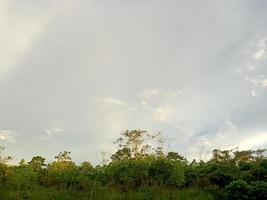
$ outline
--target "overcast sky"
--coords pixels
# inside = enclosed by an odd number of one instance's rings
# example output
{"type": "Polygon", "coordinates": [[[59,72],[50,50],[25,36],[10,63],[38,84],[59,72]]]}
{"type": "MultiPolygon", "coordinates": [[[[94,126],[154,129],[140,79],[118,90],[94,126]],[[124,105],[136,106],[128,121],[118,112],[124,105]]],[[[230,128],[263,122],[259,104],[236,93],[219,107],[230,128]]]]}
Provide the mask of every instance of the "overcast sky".
{"type": "Polygon", "coordinates": [[[70,150],[75,161],[90,160],[95,164],[99,162],[102,150],[109,156],[114,149],[112,142],[126,129],[144,129],[155,133],[161,131],[168,139],[168,150],[173,150],[191,158],[198,157],[200,151],[206,152],[216,148],[227,149],[239,146],[242,149],[267,147],[267,1],[257,0],[223,1],[207,0],[203,1],[173,0],[68,0],[61,1],[46,0],[0,0],[0,146],[6,146],[6,153],[14,157],[16,162],[23,158],[29,159],[35,155],[40,155],[52,160],[59,151],[70,150]]]}

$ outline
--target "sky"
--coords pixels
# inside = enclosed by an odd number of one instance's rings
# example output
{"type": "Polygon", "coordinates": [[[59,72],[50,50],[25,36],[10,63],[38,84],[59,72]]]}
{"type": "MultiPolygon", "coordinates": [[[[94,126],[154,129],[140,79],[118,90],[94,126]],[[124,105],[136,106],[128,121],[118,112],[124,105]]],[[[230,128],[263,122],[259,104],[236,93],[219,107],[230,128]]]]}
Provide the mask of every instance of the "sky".
{"type": "Polygon", "coordinates": [[[99,163],[103,157],[109,157],[115,149],[114,142],[125,129],[143,129],[153,133],[162,132],[166,140],[165,151],[176,151],[190,158],[204,159],[214,148],[229,149],[236,147],[243,149],[267,148],[267,1],[255,0],[239,0],[233,1],[205,0],[201,1],[181,0],[66,0],[62,1],[44,0],[0,0],[0,146],[4,146],[6,154],[11,155],[16,163],[23,158],[29,160],[36,155],[41,155],[50,161],[61,151],[66,150],[71,151],[73,160],[77,162],[88,160],[95,164],[99,163]]]}

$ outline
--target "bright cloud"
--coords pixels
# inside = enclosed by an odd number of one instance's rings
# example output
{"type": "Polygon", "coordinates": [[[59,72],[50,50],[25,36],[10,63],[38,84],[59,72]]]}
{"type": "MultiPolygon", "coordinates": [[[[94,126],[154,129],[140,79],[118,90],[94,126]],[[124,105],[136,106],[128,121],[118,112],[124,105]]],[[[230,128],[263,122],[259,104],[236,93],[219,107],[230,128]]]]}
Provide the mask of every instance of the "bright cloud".
{"type": "Polygon", "coordinates": [[[198,149],[203,145],[209,148],[225,148],[237,145],[244,140],[267,130],[266,116],[267,88],[267,20],[266,5],[255,1],[240,3],[218,3],[214,1],[163,1],[157,0],[135,1],[134,5],[129,1],[75,1],[71,0],[59,1],[14,1],[0,0],[0,102],[1,126],[13,130],[20,130],[24,137],[17,138],[6,130],[1,132],[0,141],[20,140],[19,144],[7,143],[7,148],[20,158],[40,150],[47,154],[47,148],[40,148],[49,143],[53,152],[59,151],[68,146],[72,152],[81,152],[76,154],[80,160],[89,158],[94,160],[94,152],[108,149],[120,132],[126,129],[140,128],[155,132],[159,131],[174,139],[173,150],[185,155],[190,155],[198,150],[189,149],[194,146],[198,149]]]}
{"type": "Polygon", "coordinates": [[[12,143],[15,142],[15,138],[17,135],[18,134],[10,130],[0,130],[0,140],[10,142],[12,143]]]}
{"type": "Polygon", "coordinates": [[[159,94],[159,90],[155,89],[151,89],[149,90],[145,90],[138,96],[141,96],[143,98],[150,98],[151,96],[158,95],[159,94]]]}
{"type": "Polygon", "coordinates": [[[253,55],[253,58],[256,60],[261,60],[266,58],[266,53],[267,43],[266,45],[267,41],[267,38],[262,38],[258,43],[256,46],[256,50],[253,55]]]}
{"type": "Polygon", "coordinates": [[[154,117],[157,120],[164,121],[168,120],[169,116],[175,111],[169,106],[162,106],[164,107],[160,107],[155,110],[154,117]]]}
{"type": "Polygon", "coordinates": [[[267,87],[267,79],[264,80],[263,79],[261,83],[262,87],[265,87],[263,88],[267,87]]]}
{"type": "Polygon", "coordinates": [[[131,128],[138,128],[142,127],[145,128],[149,128],[159,121],[170,124],[171,123],[170,119],[171,115],[174,111],[174,108],[166,103],[170,102],[182,92],[166,91],[154,89],[152,90],[146,90],[141,93],[135,101],[130,101],[126,102],[113,97],[106,97],[98,98],[97,101],[98,113],[102,115],[101,119],[103,120],[104,125],[112,135],[116,135],[125,129],[131,128]],[[153,98],[149,98],[153,96],[157,96],[156,100],[153,98]]]}
{"type": "Polygon", "coordinates": [[[259,96],[259,95],[254,89],[252,92],[251,90],[251,95],[255,97],[259,96]]]}
{"type": "Polygon", "coordinates": [[[267,38],[265,37],[263,38],[258,40],[258,42],[252,42],[249,46],[249,47],[245,52],[245,60],[241,65],[236,71],[237,73],[243,74],[245,81],[251,85],[251,95],[255,97],[261,95],[265,93],[265,90],[264,90],[267,86],[267,81],[265,72],[264,68],[267,55],[266,53],[267,47],[267,38]]]}
{"type": "Polygon", "coordinates": [[[241,138],[240,137],[241,141],[237,146],[241,148],[239,149],[254,149],[259,147],[260,146],[265,146],[266,148],[267,144],[267,133],[266,131],[264,132],[256,133],[249,137],[243,138],[241,138]]]}
{"type": "Polygon", "coordinates": [[[118,106],[122,106],[126,105],[125,102],[122,101],[115,98],[109,97],[104,97],[98,100],[106,104],[114,105],[118,106]]]}
{"type": "Polygon", "coordinates": [[[46,129],[45,132],[46,133],[38,136],[36,137],[44,140],[49,140],[53,139],[58,136],[63,134],[64,132],[64,130],[60,128],[49,128],[51,129],[46,129]]]}
{"type": "Polygon", "coordinates": [[[151,98],[154,96],[160,96],[164,97],[162,96],[169,97],[177,97],[179,95],[183,94],[183,91],[175,91],[167,90],[151,89],[147,89],[145,90],[139,94],[139,97],[146,99],[151,98]]]}
{"type": "Polygon", "coordinates": [[[55,128],[51,129],[48,129],[44,132],[46,132],[48,136],[52,136],[61,134],[65,131],[63,129],[59,128],[55,128]]]}

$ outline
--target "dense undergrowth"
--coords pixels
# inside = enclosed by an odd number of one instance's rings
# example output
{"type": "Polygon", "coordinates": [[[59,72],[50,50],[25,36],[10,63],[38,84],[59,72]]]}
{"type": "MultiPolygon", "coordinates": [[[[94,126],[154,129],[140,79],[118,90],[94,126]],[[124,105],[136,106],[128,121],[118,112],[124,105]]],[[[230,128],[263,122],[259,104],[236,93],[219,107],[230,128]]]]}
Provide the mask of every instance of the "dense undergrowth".
{"type": "Polygon", "coordinates": [[[111,156],[111,160],[106,160],[100,165],[94,167],[88,162],[84,162],[79,165],[73,162],[70,156],[70,152],[64,151],[55,156],[55,161],[47,164],[42,156],[34,156],[31,161],[22,160],[18,165],[8,165],[7,161],[11,158],[3,156],[3,148],[1,148],[0,155],[0,200],[60,200],[123,199],[154,199],[203,200],[240,200],[267,199],[267,160],[264,149],[253,151],[254,150],[240,151],[238,149],[230,150],[221,150],[215,149],[210,160],[206,161],[195,161],[189,162],[182,156],[175,152],[165,152],[161,134],[152,135],[140,130],[125,131],[116,142],[118,145],[118,150],[111,156]],[[153,143],[150,140],[157,141],[153,143]]]}
{"type": "Polygon", "coordinates": [[[94,191],[64,191],[52,188],[47,189],[45,188],[36,188],[31,190],[1,190],[0,199],[7,200],[19,200],[23,199],[42,200],[72,200],[76,199],[83,200],[99,199],[112,200],[134,200],[138,199],[143,200],[167,200],[171,199],[188,200],[212,200],[215,198],[210,194],[202,190],[193,188],[188,189],[176,190],[170,190],[162,188],[143,188],[136,191],[120,192],[110,189],[98,189],[94,191]]]}

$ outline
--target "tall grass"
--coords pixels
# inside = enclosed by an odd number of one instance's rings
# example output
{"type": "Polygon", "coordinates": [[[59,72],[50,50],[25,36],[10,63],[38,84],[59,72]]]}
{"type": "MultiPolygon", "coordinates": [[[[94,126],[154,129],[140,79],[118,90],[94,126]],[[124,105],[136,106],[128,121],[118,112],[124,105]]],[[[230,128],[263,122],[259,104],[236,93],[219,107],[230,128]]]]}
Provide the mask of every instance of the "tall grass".
{"type": "Polygon", "coordinates": [[[215,200],[211,194],[199,189],[192,188],[188,189],[174,190],[175,189],[169,190],[164,188],[156,187],[153,188],[142,188],[137,191],[120,192],[109,188],[99,188],[92,193],[91,191],[85,192],[72,192],[70,191],[66,192],[58,190],[52,188],[48,189],[42,188],[37,188],[33,190],[28,191],[10,190],[2,188],[0,191],[0,199],[3,200],[215,200]]]}

